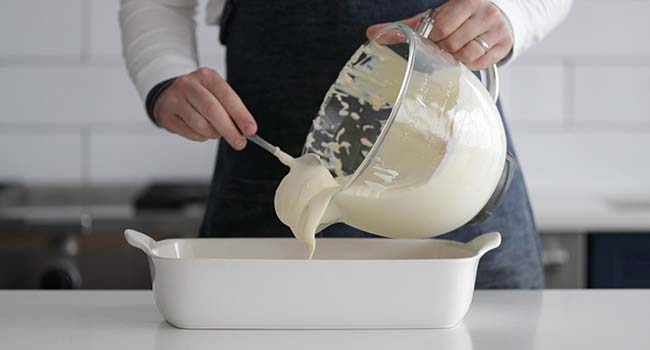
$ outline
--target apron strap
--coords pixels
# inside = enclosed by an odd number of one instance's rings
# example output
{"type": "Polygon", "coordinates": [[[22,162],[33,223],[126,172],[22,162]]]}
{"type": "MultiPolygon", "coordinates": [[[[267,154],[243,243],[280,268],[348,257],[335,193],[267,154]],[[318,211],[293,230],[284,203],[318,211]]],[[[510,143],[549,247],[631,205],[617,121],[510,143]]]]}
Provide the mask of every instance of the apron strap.
{"type": "Polygon", "coordinates": [[[219,20],[220,31],[219,36],[219,40],[223,46],[227,44],[227,40],[226,40],[229,28],[230,21],[232,17],[235,7],[235,0],[226,0],[221,16],[219,20]]]}

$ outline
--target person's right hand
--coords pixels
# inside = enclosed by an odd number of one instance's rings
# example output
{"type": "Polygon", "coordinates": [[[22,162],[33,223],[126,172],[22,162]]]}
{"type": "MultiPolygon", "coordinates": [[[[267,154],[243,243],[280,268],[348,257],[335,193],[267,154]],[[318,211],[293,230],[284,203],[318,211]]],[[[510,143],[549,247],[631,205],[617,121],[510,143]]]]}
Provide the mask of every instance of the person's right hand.
{"type": "Polygon", "coordinates": [[[246,145],[246,136],[254,135],[257,130],[257,125],[254,119],[239,97],[225,80],[214,70],[207,68],[201,68],[191,73],[179,76],[172,85],[166,88],[156,100],[153,111],[154,117],[160,126],[171,132],[195,141],[203,141],[223,137],[235,150],[242,150],[246,145]]]}

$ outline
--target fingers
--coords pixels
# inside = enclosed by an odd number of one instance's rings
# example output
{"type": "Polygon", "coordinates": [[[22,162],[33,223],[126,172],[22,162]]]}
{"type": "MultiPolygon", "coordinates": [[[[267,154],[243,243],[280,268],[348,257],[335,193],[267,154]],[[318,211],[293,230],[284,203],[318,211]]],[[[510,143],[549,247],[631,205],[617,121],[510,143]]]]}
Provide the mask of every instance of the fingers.
{"type": "Polygon", "coordinates": [[[206,138],[211,139],[218,139],[221,135],[214,126],[198,111],[192,106],[190,102],[186,100],[186,101],[179,106],[176,110],[178,115],[182,118],[182,120],[196,132],[206,138]]]}
{"type": "MultiPolygon", "coordinates": [[[[512,50],[513,40],[507,20],[496,5],[488,0],[450,0],[434,10],[433,16],[435,20],[429,39],[437,43],[440,47],[449,52],[472,69],[482,69],[499,62],[512,50]],[[479,37],[489,45],[490,54],[486,56],[486,50],[473,39],[479,37]]],[[[377,32],[385,28],[388,24],[382,23],[368,27],[366,35],[371,39],[375,37],[377,32]]],[[[402,21],[411,27],[415,29],[422,18],[422,13],[402,21]]],[[[391,38],[392,32],[382,37],[382,44],[402,41],[397,38],[391,38]]]]}
{"type": "Polygon", "coordinates": [[[257,125],[253,117],[239,97],[226,81],[213,70],[204,68],[200,68],[197,72],[202,85],[206,87],[218,100],[235,123],[240,131],[246,136],[254,135],[257,131],[257,125]]]}
{"type": "Polygon", "coordinates": [[[487,43],[490,48],[486,53],[478,42],[472,40],[467,46],[457,53],[457,57],[469,68],[473,70],[484,69],[499,62],[508,55],[513,45],[513,39],[507,24],[499,24],[491,30],[479,36],[480,38],[487,43]]]}
{"type": "Polygon", "coordinates": [[[233,148],[240,150],[244,148],[247,142],[245,136],[254,135],[257,130],[256,122],[239,97],[221,76],[212,69],[202,68],[194,72],[178,77],[158,98],[154,107],[154,114],[160,125],[171,132],[181,135],[189,139],[199,141],[223,137],[233,148]]]}
{"type": "Polygon", "coordinates": [[[488,44],[488,51],[494,46],[500,43],[504,39],[504,35],[494,30],[492,30],[485,33],[478,35],[470,40],[463,48],[455,53],[456,57],[461,61],[465,63],[472,63],[478,59],[486,53],[486,49],[479,44],[474,38],[479,38],[488,44]]]}
{"type": "MultiPolygon", "coordinates": [[[[196,130],[197,127],[203,130],[208,129],[214,131],[214,135],[222,136],[235,149],[240,150],[244,148],[246,144],[246,140],[235,125],[230,116],[216,97],[202,85],[198,82],[194,82],[189,84],[186,90],[186,96],[189,106],[184,109],[182,114],[187,123],[196,130]]],[[[207,135],[203,132],[202,135],[207,135]]],[[[209,137],[212,137],[212,132],[209,137]]]]}
{"type": "Polygon", "coordinates": [[[455,53],[460,50],[475,38],[484,33],[489,29],[489,24],[485,22],[482,18],[476,17],[471,17],[459,28],[446,38],[438,42],[438,45],[442,48],[451,53],[455,53]]]}
{"type": "MultiPolygon", "coordinates": [[[[366,33],[367,39],[371,39],[380,31],[391,23],[382,23],[376,24],[371,26],[367,28],[366,33]]],[[[424,14],[418,14],[414,16],[400,21],[400,22],[405,24],[415,30],[421,19],[424,14]]]]}
{"type": "Polygon", "coordinates": [[[214,130],[207,122],[202,124],[200,121],[201,117],[189,104],[181,93],[180,94],[175,82],[172,86],[166,89],[159,97],[154,109],[154,114],[160,126],[173,133],[178,134],[194,141],[204,141],[210,138],[217,138],[218,134],[214,130]],[[188,124],[190,121],[193,125],[188,124]]]}
{"type": "Polygon", "coordinates": [[[474,62],[470,62],[465,64],[469,69],[474,70],[478,70],[487,68],[492,65],[500,61],[503,57],[507,56],[511,48],[504,45],[497,45],[489,50],[489,51],[474,62]]]}
{"type": "Polygon", "coordinates": [[[469,68],[474,70],[486,68],[497,63],[507,56],[513,45],[513,40],[509,25],[506,19],[498,8],[488,0],[451,0],[438,8],[434,29],[429,37],[445,50],[451,53],[469,68]],[[477,37],[489,45],[487,49],[475,40],[477,37]],[[467,16],[467,10],[471,9],[471,15],[467,16]],[[436,39],[446,35],[443,39],[436,39]]]}
{"type": "Polygon", "coordinates": [[[479,43],[474,40],[472,40],[463,47],[457,54],[457,58],[462,62],[467,63],[471,63],[477,60],[487,52],[485,48],[480,45],[479,43]]]}
{"type": "Polygon", "coordinates": [[[381,24],[376,24],[368,27],[366,31],[366,37],[371,40],[373,39],[376,34],[390,24],[388,23],[379,23],[381,24]]]}
{"type": "Polygon", "coordinates": [[[180,135],[193,141],[203,142],[209,139],[199,134],[190,128],[179,116],[175,115],[164,115],[159,118],[159,122],[164,125],[165,129],[172,133],[180,135]]]}
{"type": "Polygon", "coordinates": [[[479,6],[481,2],[480,0],[458,0],[447,2],[436,9],[435,20],[432,30],[429,37],[432,41],[437,42],[447,38],[458,29],[464,22],[468,20],[479,6]]]}

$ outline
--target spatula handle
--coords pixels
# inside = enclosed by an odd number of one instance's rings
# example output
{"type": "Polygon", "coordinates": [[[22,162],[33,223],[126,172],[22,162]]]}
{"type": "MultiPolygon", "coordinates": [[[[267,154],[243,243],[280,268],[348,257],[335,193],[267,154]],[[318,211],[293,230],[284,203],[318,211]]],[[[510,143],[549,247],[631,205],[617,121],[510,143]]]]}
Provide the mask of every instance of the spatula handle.
{"type": "Polygon", "coordinates": [[[246,138],[261,147],[267,151],[272,154],[275,154],[275,149],[277,148],[262,138],[256,135],[253,135],[246,138]]]}

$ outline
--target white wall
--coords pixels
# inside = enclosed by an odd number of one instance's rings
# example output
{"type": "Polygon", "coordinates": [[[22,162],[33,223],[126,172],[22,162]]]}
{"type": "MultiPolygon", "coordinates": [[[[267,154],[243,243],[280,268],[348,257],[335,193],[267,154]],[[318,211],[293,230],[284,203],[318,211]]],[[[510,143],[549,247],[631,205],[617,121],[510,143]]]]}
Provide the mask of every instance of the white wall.
{"type": "MultiPolygon", "coordinates": [[[[169,177],[209,178],[214,161],[215,143],[194,144],[151,127],[121,61],[117,17],[118,0],[4,0],[0,8],[0,180],[11,179],[32,182],[127,182],[169,177]]],[[[544,42],[527,53],[503,71],[503,96],[508,117],[532,193],[577,189],[603,192],[650,191],[650,114],[647,107],[650,96],[650,48],[648,44],[650,1],[618,0],[577,0],[570,18],[544,42]]],[[[200,12],[199,45],[203,64],[224,71],[223,48],[218,45],[217,28],[204,26],[200,12]]]]}

